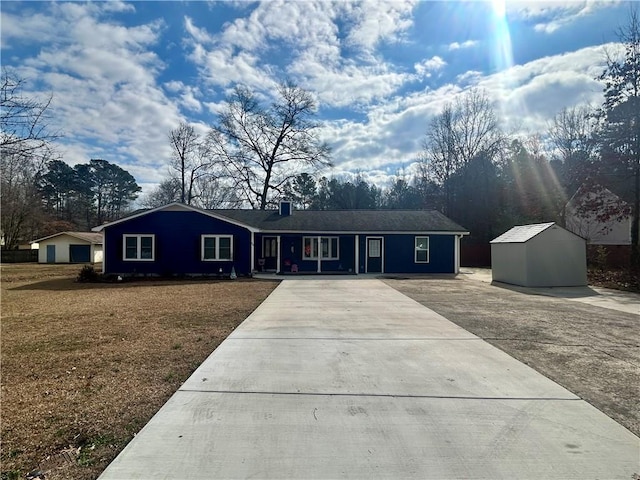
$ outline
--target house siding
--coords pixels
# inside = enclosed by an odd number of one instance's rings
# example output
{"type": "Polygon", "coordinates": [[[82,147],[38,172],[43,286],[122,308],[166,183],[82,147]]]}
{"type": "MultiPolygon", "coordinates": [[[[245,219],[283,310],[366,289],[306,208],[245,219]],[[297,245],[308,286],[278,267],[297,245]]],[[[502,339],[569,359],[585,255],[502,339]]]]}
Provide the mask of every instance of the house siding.
{"type": "Polygon", "coordinates": [[[412,234],[410,235],[384,235],[384,242],[385,255],[384,260],[384,273],[455,273],[455,235],[425,234],[412,234]],[[419,236],[429,236],[429,263],[415,263],[415,238],[419,236]]]}
{"type": "Polygon", "coordinates": [[[256,234],[255,266],[262,255],[262,236],[280,236],[280,255],[281,263],[279,271],[286,273],[291,272],[291,265],[297,265],[298,272],[307,273],[318,272],[318,259],[303,259],[303,237],[339,237],[339,260],[320,260],[320,272],[334,272],[355,273],[356,269],[361,273],[366,273],[366,245],[367,237],[383,237],[384,273],[455,273],[455,235],[429,234],[394,234],[358,233],[359,249],[359,260],[356,267],[355,254],[356,234],[350,234],[344,235],[312,232],[297,234],[281,234],[274,233],[256,234]],[[430,240],[429,263],[415,263],[415,236],[428,236],[430,240]]]}
{"type": "Polygon", "coordinates": [[[131,275],[180,275],[184,274],[207,275],[218,274],[221,268],[224,274],[229,274],[234,266],[238,275],[251,273],[250,250],[251,234],[247,229],[200,213],[188,211],[158,211],[106,227],[104,233],[105,273],[131,275]],[[125,234],[155,235],[154,261],[123,261],[123,238],[125,234]],[[201,235],[233,235],[233,261],[201,261],[201,235]]]}
{"type": "MultiPolygon", "coordinates": [[[[178,204],[169,205],[141,213],[94,229],[103,232],[104,259],[102,268],[106,274],[130,275],[206,275],[229,274],[234,267],[237,275],[249,274],[255,271],[275,271],[283,273],[375,273],[457,273],[459,236],[465,232],[456,233],[456,225],[451,233],[429,232],[394,233],[392,229],[385,233],[355,229],[339,233],[341,228],[355,226],[340,219],[341,212],[328,212],[335,217],[336,230],[329,229],[322,231],[317,229],[285,231],[270,212],[248,211],[209,212],[178,204]],[[229,261],[202,261],[202,235],[228,235],[233,237],[233,259],[229,261]],[[339,253],[337,259],[305,259],[303,255],[303,237],[334,237],[338,239],[339,253]],[[153,235],[153,259],[123,260],[123,242],[125,235],[136,236],[153,235]],[[417,236],[429,236],[429,262],[420,263],[415,262],[415,240],[417,236]],[[382,238],[381,255],[367,259],[367,240],[371,237],[382,238]]],[[[388,225],[399,228],[407,223],[407,212],[398,212],[397,218],[386,218],[388,225]]],[[[332,219],[320,217],[326,223],[332,219]]],[[[369,223],[376,219],[368,216],[369,223]]]]}

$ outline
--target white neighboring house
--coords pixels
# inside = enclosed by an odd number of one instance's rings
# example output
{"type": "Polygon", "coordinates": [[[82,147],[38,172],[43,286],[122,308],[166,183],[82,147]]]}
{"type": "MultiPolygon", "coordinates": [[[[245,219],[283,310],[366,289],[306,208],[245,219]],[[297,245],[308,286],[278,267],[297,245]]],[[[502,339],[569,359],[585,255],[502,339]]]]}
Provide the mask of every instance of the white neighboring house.
{"type": "Polygon", "coordinates": [[[607,188],[603,188],[596,193],[587,191],[581,187],[571,198],[565,206],[565,228],[570,231],[586,239],[588,244],[595,245],[631,245],[631,226],[632,218],[630,213],[622,218],[613,218],[607,222],[597,218],[597,212],[579,212],[579,205],[583,203],[596,205],[603,210],[626,208],[631,207],[625,201],[607,188]]]}
{"type": "Polygon", "coordinates": [[[53,235],[32,241],[31,244],[39,244],[38,263],[100,263],[103,259],[103,237],[101,233],[85,232],[62,232],[53,235]]]}

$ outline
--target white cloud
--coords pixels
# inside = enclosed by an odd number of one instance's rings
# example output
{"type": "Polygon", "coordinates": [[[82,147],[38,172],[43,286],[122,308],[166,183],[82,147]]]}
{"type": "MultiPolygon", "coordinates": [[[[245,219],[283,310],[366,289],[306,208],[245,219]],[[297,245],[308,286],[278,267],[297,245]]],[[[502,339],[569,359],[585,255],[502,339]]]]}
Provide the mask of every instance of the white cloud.
{"type": "Polygon", "coordinates": [[[195,42],[203,44],[210,44],[214,43],[214,37],[205,30],[198,27],[194,25],[193,21],[190,17],[186,16],[184,18],[184,23],[185,29],[195,42]]]}
{"type": "Polygon", "coordinates": [[[179,105],[186,110],[199,113],[203,110],[202,104],[197,97],[201,96],[201,92],[197,87],[186,85],[181,81],[177,81],[172,81],[164,83],[164,89],[173,94],[179,98],[179,105]]]}
{"type": "Polygon", "coordinates": [[[449,51],[453,51],[461,49],[465,49],[473,47],[477,45],[479,41],[472,40],[468,40],[461,43],[457,42],[454,42],[448,45],[448,49],[449,51]]]}
{"type": "MultiPolygon", "coordinates": [[[[101,18],[105,12],[132,10],[129,4],[90,4],[52,4],[34,16],[25,11],[23,15],[12,14],[11,21],[21,22],[21,29],[28,32],[31,25],[47,25],[42,46],[34,55],[13,66],[18,76],[28,80],[27,87],[34,93],[53,92],[50,126],[64,135],[60,142],[65,161],[72,164],[85,163],[91,158],[101,158],[117,164],[130,171],[136,167],[142,176],[136,176],[138,181],[145,181],[147,176],[152,176],[169,158],[167,132],[178,124],[181,118],[178,105],[168,98],[157,84],[157,78],[164,68],[164,63],[151,49],[159,40],[164,27],[163,21],[131,26],[123,26],[101,18]]],[[[179,102],[197,110],[194,92],[186,89],[179,102]]],[[[9,33],[10,38],[21,40],[17,35],[9,33]]]]}
{"type": "Polygon", "coordinates": [[[417,74],[421,77],[431,77],[432,73],[440,70],[448,64],[439,56],[435,56],[431,58],[415,64],[414,67],[417,74]]]}
{"type": "Polygon", "coordinates": [[[430,119],[470,87],[482,88],[494,103],[507,133],[534,134],[546,134],[549,120],[562,108],[588,103],[597,104],[602,102],[602,85],[594,79],[601,70],[601,66],[594,59],[603,58],[603,47],[589,47],[570,53],[540,59],[487,76],[475,71],[467,72],[457,79],[455,84],[447,84],[433,90],[425,90],[402,96],[395,96],[369,108],[366,120],[361,122],[345,121],[328,123],[323,130],[323,137],[333,145],[336,171],[374,170],[392,175],[399,165],[412,165],[419,156],[430,119]]]}
{"type": "Polygon", "coordinates": [[[526,1],[507,2],[507,13],[508,17],[525,19],[536,22],[534,30],[550,34],[573,23],[580,18],[594,13],[601,9],[614,7],[623,2],[620,0],[575,0],[535,1],[530,0],[526,1]]]}
{"type": "Polygon", "coordinates": [[[219,34],[210,34],[189,23],[187,29],[192,50],[189,58],[199,66],[206,81],[213,85],[224,87],[240,83],[268,92],[281,80],[284,74],[304,87],[316,91],[321,102],[333,106],[343,106],[351,104],[366,104],[392,94],[405,83],[414,79],[410,73],[398,71],[375,54],[375,47],[380,41],[397,42],[412,23],[411,14],[415,1],[361,2],[287,2],[282,0],[260,3],[247,17],[237,19],[225,26],[219,34]],[[282,50],[277,56],[285,66],[279,67],[264,62],[265,53],[274,45],[282,50]],[[350,51],[348,58],[344,53],[345,48],[350,51]]]}
{"type": "Polygon", "coordinates": [[[348,36],[349,42],[360,46],[369,51],[373,49],[379,42],[384,41],[396,42],[402,38],[402,34],[413,25],[411,14],[417,2],[409,0],[389,0],[385,1],[371,0],[366,0],[362,2],[345,2],[345,9],[347,14],[355,23],[348,36]]]}

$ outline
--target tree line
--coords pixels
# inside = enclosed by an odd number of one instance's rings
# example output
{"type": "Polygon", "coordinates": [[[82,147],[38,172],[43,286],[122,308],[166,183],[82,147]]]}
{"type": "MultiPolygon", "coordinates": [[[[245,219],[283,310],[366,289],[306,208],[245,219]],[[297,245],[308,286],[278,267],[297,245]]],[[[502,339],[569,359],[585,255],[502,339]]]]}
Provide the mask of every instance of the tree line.
{"type": "MultiPolygon", "coordinates": [[[[364,173],[337,178],[326,175],[332,165],[330,148],[320,137],[320,124],[316,121],[317,105],[313,94],[288,81],[279,85],[270,101],[244,86],[236,87],[206,130],[196,130],[195,126],[184,122],[167,135],[172,154],[168,175],[154,190],[140,200],[141,206],[152,207],[176,201],[205,208],[276,208],[279,199],[290,198],[302,209],[437,209],[470,230],[473,241],[484,243],[516,224],[555,220],[562,223],[565,203],[579,189],[590,192],[578,207],[579,215],[596,215],[605,221],[632,215],[633,262],[638,263],[638,220],[640,197],[640,27],[636,10],[632,10],[627,25],[618,30],[623,55],[608,54],[601,78],[605,97],[602,106],[583,105],[558,111],[543,135],[525,137],[507,134],[486,92],[474,88],[444,106],[426,125],[420,158],[398,159],[411,167],[395,175],[388,185],[379,186],[367,181],[364,173]],[[599,194],[606,188],[618,194],[623,201],[598,205],[599,194]]],[[[130,208],[140,189],[128,173],[104,160],[92,160],[86,165],[69,166],[53,156],[51,145],[56,138],[42,125],[49,102],[34,102],[17,95],[20,83],[5,75],[2,90],[2,227],[7,245],[29,221],[23,214],[35,205],[46,218],[88,226],[118,217],[130,208]]]]}
{"type": "Polygon", "coordinates": [[[1,211],[0,224],[4,249],[12,249],[27,241],[66,230],[87,230],[106,221],[114,220],[128,211],[141,190],[133,176],[120,167],[101,159],[92,159],[86,164],[79,164],[72,167],[60,159],[54,144],[61,134],[48,130],[51,98],[40,100],[23,96],[25,81],[4,68],[0,88],[0,207],[1,211]]]}

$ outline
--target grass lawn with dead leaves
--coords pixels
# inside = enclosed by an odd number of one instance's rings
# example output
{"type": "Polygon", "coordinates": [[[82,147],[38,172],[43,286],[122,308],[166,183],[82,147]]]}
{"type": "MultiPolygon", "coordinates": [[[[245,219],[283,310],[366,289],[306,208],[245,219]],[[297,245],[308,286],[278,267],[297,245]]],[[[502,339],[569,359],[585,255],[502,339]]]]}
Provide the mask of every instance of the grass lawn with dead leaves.
{"type": "Polygon", "coordinates": [[[247,279],[229,280],[142,280],[115,284],[74,282],[81,266],[71,265],[6,264],[1,266],[1,396],[2,480],[24,478],[28,472],[42,471],[48,479],[94,479],[203,361],[277,286],[277,282],[247,279]]]}

